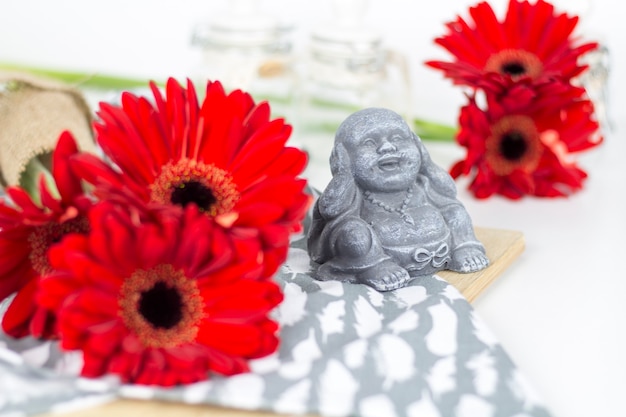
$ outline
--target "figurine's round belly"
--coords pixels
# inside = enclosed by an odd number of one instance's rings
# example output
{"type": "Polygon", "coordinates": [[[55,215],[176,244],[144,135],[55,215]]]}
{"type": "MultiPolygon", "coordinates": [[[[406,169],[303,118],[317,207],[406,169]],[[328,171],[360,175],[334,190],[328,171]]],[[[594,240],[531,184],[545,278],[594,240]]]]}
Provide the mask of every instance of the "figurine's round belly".
{"type": "Polygon", "coordinates": [[[382,209],[376,209],[370,208],[365,210],[361,213],[365,221],[371,225],[384,246],[406,245],[411,244],[418,245],[427,244],[440,241],[444,238],[449,235],[449,231],[448,226],[440,212],[435,208],[428,205],[410,208],[403,214],[396,212],[389,212],[382,209]]]}
{"type": "Polygon", "coordinates": [[[431,274],[444,268],[446,264],[450,259],[450,231],[446,222],[438,209],[428,205],[407,209],[404,217],[402,213],[379,210],[372,207],[365,209],[361,214],[364,220],[368,222],[377,236],[385,252],[413,275],[431,274]]]}

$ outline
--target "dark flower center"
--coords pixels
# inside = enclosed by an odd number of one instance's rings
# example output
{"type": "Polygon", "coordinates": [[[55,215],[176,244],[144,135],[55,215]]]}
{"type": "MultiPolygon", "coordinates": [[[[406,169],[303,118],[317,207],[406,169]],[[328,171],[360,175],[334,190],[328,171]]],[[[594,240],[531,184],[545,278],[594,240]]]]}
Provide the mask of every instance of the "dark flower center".
{"type": "Polygon", "coordinates": [[[502,66],[502,72],[505,73],[509,74],[513,76],[518,76],[522,75],[526,73],[526,69],[522,62],[513,61],[512,62],[504,63],[502,66]]]}
{"type": "Polygon", "coordinates": [[[539,132],[532,117],[524,115],[508,115],[497,120],[491,127],[491,134],[485,141],[486,152],[485,157],[488,164],[496,175],[505,176],[518,169],[528,173],[533,171],[537,166],[540,160],[542,147],[539,132]]]}
{"type": "Polygon", "coordinates": [[[503,135],[500,142],[500,151],[503,157],[508,160],[512,161],[516,161],[522,158],[528,149],[528,145],[526,139],[522,133],[518,131],[511,131],[503,135]]]}
{"type": "Polygon", "coordinates": [[[206,164],[200,161],[185,158],[176,162],[172,162],[163,166],[161,172],[150,186],[151,201],[167,205],[173,204],[185,207],[192,202],[210,217],[230,212],[239,199],[240,195],[230,173],[211,164],[206,164]]]}
{"type": "Polygon", "coordinates": [[[79,215],[75,218],[62,223],[52,222],[34,228],[28,239],[31,249],[29,257],[33,269],[42,275],[46,274],[52,271],[48,261],[48,249],[62,240],[65,235],[72,233],[77,233],[86,234],[89,230],[89,224],[87,218],[79,215]]]}
{"type": "Polygon", "coordinates": [[[198,325],[203,317],[203,300],[195,280],[187,278],[182,270],[178,270],[169,264],[161,264],[147,270],[139,269],[126,279],[120,289],[119,298],[119,315],[129,330],[137,336],[145,346],[158,347],[171,347],[180,345],[194,340],[198,331],[198,325]]]}
{"type": "Polygon", "coordinates": [[[484,68],[485,72],[494,72],[510,76],[514,79],[525,77],[537,78],[543,73],[543,64],[537,55],[529,51],[521,49],[505,49],[491,55],[486,61],[484,68]]]}
{"type": "Polygon", "coordinates": [[[208,211],[217,201],[210,188],[197,181],[190,181],[179,185],[172,191],[171,198],[171,203],[185,207],[190,203],[194,203],[203,211],[208,211]]]}
{"type": "Polygon", "coordinates": [[[141,293],[138,308],[141,315],[156,328],[170,329],[177,325],[181,320],[183,315],[182,311],[183,301],[177,289],[173,287],[169,287],[166,283],[161,281],[156,283],[152,288],[141,293]]]}

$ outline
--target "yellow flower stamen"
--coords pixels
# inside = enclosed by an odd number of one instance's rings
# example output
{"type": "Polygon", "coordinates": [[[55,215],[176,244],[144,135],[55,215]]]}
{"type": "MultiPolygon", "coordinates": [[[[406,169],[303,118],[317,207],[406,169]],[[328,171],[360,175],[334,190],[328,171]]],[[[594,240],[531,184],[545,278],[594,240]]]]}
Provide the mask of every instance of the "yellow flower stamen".
{"type": "Polygon", "coordinates": [[[512,49],[504,49],[490,56],[485,65],[484,70],[488,72],[494,72],[510,76],[515,79],[521,78],[525,76],[536,78],[543,72],[543,65],[540,59],[534,54],[526,50],[512,49]]]}
{"type": "Polygon", "coordinates": [[[491,126],[491,135],[486,141],[486,160],[496,174],[501,176],[508,175],[516,169],[521,169],[526,172],[532,172],[538,165],[541,154],[541,148],[540,135],[534,122],[531,117],[520,115],[504,116],[491,126]]]}
{"type": "Polygon", "coordinates": [[[200,293],[195,281],[187,278],[181,270],[175,270],[173,266],[168,264],[163,264],[148,270],[138,270],[125,280],[120,290],[119,303],[119,313],[126,326],[136,335],[145,346],[150,347],[165,348],[179,346],[194,340],[198,332],[199,323],[203,316],[203,305],[200,293]]]}
{"type": "Polygon", "coordinates": [[[211,164],[206,164],[200,161],[185,158],[177,162],[164,165],[159,175],[151,185],[151,200],[164,204],[174,204],[184,206],[193,203],[210,216],[216,216],[231,211],[240,197],[236,185],[228,172],[211,164]]]}
{"type": "Polygon", "coordinates": [[[51,272],[52,268],[49,263],[47,254],[50,246],[60,241],[66,234],[73,233],[87,233],[89,229],[89,224],[86,217],[80,216],[75,218],[61,223],[55,222],[51,222],[35,228],[28,237],[28,241],[31,249],[29,257],[32,267],[36,271],[41,275],[44,275],[51,272]]]}

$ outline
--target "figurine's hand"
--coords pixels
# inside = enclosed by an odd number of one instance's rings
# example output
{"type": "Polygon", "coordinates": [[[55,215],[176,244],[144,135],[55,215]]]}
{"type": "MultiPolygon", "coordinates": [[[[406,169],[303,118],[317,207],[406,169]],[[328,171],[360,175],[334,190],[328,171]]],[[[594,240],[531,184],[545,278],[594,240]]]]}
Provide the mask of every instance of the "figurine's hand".
{"type": "Polygon", "coordinates": [[[328,185],[318,200],[318,206],[320,214],[327,219],[331,219],[339,216],[354,207],[355,203],[356,186],[353,178],[350,173],[339,172],[334,174],[328,185]]]}
{"type": "Polygon", "coordinates": [[[350,167],[350,158],[348,153],[343,144],[339,143],[334,146],[334,147],[331,153],[330,160],[331,173],[334,176],[338,174],[348,174],[350,167]]]}
{"type": "Polygon", "coordinates": [[[343,145],[340,143],[335,145],[331,154],[330,160],[331,170],[333,177],[324,191],[318,200],[318,206],[320,214],[327,219],[335,218],[353,207],[355,203],[356,191],[356,187],[353,176],[350,169],[350,159],[347,151],[343,145]]]}

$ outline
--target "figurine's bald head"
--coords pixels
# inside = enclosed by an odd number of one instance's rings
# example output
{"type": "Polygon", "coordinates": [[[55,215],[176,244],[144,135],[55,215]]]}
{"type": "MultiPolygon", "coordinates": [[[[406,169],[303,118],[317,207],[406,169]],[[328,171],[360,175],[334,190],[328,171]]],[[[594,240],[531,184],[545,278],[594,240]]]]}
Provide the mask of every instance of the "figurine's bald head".
{"type": "Polygon", "coordinates": [[[391,129],[396,129],[400,128],[406,131],[410,135],[410,129],[402,117],[397,113],[391,110],[383,108],[366,108],[352,114],[341,123],[336,133],[335,140],[336,143],[341,143],[348,146],[357,144],[362,138],[371,132],[377,130],[389,131],[391,129]]]}
{"type": "Polygon", "coordinates": [[[357,112],[348,117],[340,126],[337,132],[335,140],[335,148],[331,157],[331,170],[334,174],[340,171],[351,173],[356,183],[361,189],[369,191],[390,191],[407,190],[416,179],[421,165],[421,158],[417,138],[400,115],[388,109],[376,108],[369,108],[357,112]]]}

